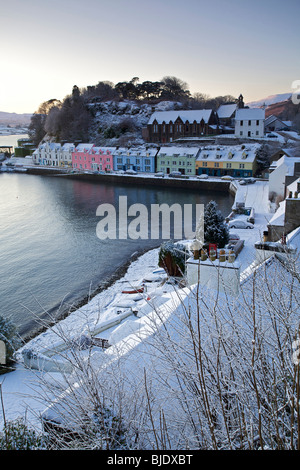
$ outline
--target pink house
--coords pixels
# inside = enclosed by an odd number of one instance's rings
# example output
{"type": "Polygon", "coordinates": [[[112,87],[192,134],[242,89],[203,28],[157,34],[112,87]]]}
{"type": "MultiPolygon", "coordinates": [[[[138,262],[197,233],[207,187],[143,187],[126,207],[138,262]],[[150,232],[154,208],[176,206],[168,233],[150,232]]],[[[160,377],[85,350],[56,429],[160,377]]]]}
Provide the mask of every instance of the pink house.
{"type": "Polygon", "coordinates": [[[76,148],[74,152],[72,152],[72,167],[77,170],[100,171],[109,172],[113,171],[113,154],[116,148],[110,147],[97,147],[93,144],[79,144],[76,148]]]}

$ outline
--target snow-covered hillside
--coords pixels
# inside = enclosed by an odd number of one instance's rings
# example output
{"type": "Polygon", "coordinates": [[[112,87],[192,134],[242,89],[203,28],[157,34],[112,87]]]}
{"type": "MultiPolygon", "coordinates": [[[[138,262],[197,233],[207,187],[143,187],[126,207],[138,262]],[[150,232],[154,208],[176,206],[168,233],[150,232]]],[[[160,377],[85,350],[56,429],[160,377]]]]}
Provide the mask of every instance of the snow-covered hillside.
{"type": "Polygon", "coordinates": [[[121,102],[113,101],[90,103],[88,105],[94,116],[93,123],[90,133],[90,139],[97,145],[112,145],[123,144],[129,142],[137,144],[142,143],[142,128],[147,126],[149,119],[153,112],[158,111],[165,111],[179,109],[182,107],[181,103],[166,101],[160,102],[155,105],[147,104],[140,104],[134,101],[126,100],[121,102]]]}
{"type": "Polygon", "coordinates": [[[285,93],[281,94],[277,94],[271,95],[265,98],[247,103],[247,105],[251,108],[260,107],[264,105],[268,106],[272,104],[278,103],[290,99],[290,98],[292,94],[290,93],[285,93]]]}

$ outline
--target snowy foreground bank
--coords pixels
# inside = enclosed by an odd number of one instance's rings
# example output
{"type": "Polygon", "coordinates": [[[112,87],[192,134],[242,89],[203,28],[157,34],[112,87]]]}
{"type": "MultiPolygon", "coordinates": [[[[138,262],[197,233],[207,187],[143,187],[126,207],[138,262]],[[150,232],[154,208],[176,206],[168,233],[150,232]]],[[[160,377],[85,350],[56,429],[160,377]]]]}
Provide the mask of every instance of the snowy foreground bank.
{"type": "MultiPolygon", "coordinates": [[[[0,377],[0,381],[6,420],[12,420],[24,415],[29,423],[38,428],[40,427],[40,414],[44,412],[45,405],[38,391],[40,378],[59,383],[63,380],[62,373],[68,373],[68,361],[64,361],[61,357],[67,357],[67,349],[68,345],[86,341],[94,341],[93,346],[94,350],[93,361],[101,363],[105,354],[106,360],[113,354],[114,348],[127,338],[132,337],[136,331],[147,331],[147,317],[154,309],[174,300],[174,285],[168,281],[165,272],[158,267],[158,257],[159,249],[155,249],[146,253],[131,264],[125,276],[117,281],[106,290],[98,294],[87,304],[72,313],[53,327],[35,338],[18,351],[16,370],[0,377]],[[25,366],[31,364],[35,366],[37,362],[43,370],[32,369],[25,366]],[[109,348],[103,349],[100,345],[99,341],[109,344],[109,348]],[[142,292],[131,293],[142,285],[142,292]],[[23,351],[31,351],[27,355],[23,351]]],[[[245,245],[238,257],[242,272],[255,260],[255,252],[254,243],[261,240],[263,231],[272,215],[269,210],[267,182],[258,182],[253,185],[238,187],[236,198],[255,208],[255,228],[251,230],[235,230],[245,241],[245,245]]],[[[0,428],[3,423],[3,416],[0,412],[0,428]]],[[[126,347],[134,347],[130,342],[126,347]]]]}

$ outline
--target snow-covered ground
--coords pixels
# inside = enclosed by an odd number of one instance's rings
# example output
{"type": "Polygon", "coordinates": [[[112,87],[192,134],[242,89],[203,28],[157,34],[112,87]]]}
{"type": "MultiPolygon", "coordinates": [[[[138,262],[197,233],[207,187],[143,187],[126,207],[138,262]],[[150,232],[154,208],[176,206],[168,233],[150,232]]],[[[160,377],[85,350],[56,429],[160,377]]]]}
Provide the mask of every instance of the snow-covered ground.
{"type": "MultiPolygon", "coordinates": [[[[155,249],[146,253],[131,264],[125,276],[117,281],[105,291],[98,294],[87,304],[72,313],[66,318],[34,339],[18,352],[18,359],[16,370],[0,376],[0,381],[6,420],[12,420],[25,415],[29,423],[38,427],[40,423],[39,417],[46,407],[38,393],[38,379],[43,372],[24,367],[22,352],[25,348],[43,354],[45,359],[51,358],[54,350],[59,350],[65,346],[67,342],[60,340],[62,335],[73,340],[84,337],[100,337],[112,344],[132,333],[135,323],[128,320],[128,316],[133,319],[142,318],[153,310],[153,302],[157,305],[169,299],[173,291],[173,286],[165,282],[166,278],[164,271],[158,268],[158,257],[159,249],[155,249]],[[140,285],[144,281],[144,292],[139,294],[125,294],[121,292],[140,285]],[[132,314],[132,306],[135,306],[136,314],[132,314]]],[[[254,243],[262,239],[262,233],[266,228],[267,222],[272,216],[269,206],[268,197],[268,181],[258,181],[254,184],[245,186],[237,185],[237,191],[236,200],[243,201],[245,205],[255,207],[255,228],[250,230],[236,230],[241,239],[245,240],[245,245],[238,257],[241,267],[241,274],[255,259],[255,252],[254,243]]],[[[50,380],[59,376],[59,372],[47,372],[50,380]]],[[[3,415],[0,411],[0,429],[3,423],[3,415]]]]}

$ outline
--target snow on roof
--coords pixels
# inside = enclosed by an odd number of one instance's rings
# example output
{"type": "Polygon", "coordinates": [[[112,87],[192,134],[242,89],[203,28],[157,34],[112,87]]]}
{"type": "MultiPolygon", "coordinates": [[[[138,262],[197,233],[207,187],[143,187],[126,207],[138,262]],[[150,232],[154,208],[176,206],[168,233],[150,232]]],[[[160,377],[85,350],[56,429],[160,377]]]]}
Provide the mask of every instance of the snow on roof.
{"type": "Polygon", "coordinates": [[[244,108],[236,110],[236,114],[235,119],[238,120],[261,120],[265,119],[265,110],[260,108],[244,108]]]}
{"type": "Polygon", "coordinates": [[[284,125],[284,122],[276,116],[272,115],[268,116],[265,120],[265,125],[268,125],[277,120],[283,123],[284,125]]]}
{"type": "Polygon", "coordinates": [[[300,157],[289,157],[285,155],[283,155],[279,160],[272,163],[272,168],[278,168],[282,165],[285,165],[286,169],[286,176],[293,176],[294,174],[294,169],[295,163],[300,162],[300,157]]]}
{"type": "Polygon", "coordinates": [[[164,155],[169,156],[179,155],[183,157],[188,155],[191,156],[196,157],[200,150],[198,147],[182,147],[172,146],[170,147],[161,147],[159,151],[157,157],[164,156],[164,155]]]}
{"type": "Polygon", "coordinates": [[[116,148],[117,147],[107,147],[95,146],[91,149],[91,153],[96,154],[113,154],[115,152],[116,148]]]}
{"type": "Polygon", "coordinates": [[[236,110],[237,108],[237,104],[225,104],[227,105],[222,105],[218,108],[217,113],[219,118],[230,118],[236,110]]]}
{"type": "Polygon", "coordinates": [[[285,200],[281,202],[280,202],[278,208],[271,219],[269,221],[269,225],[282,226],[284,226],[285,218],[285,212],[286,202],[285,200]]]}
{"type": "Polygon", "coordinates": [[[75,149],[75,145],[72,143],[65,143],[64,145],[63,143],[62,150],[73,150],[75,149]]]}
{"type": "Polygon", "coordinates": [[[233,162],[237,161],[246,160],[252,162],[255,160],[257,151],[260,147],[260,144],[248,144],[244,146],[223,146],[225,147],[217,146],[213,146],[206,148],[202,149],[198,156],[197,161],[210,161],[218,159],[233,162]]]}
{"type": "Polygon", "coordinates": [[[157,152],[157,148],[153,147],[140,146],[136,147],[119,147],[114,149],[114,154],[117,155],[123,155],[125,154],[131,156],[155,156],[157,152]]]}
{"type": "Polygon", "coordinates": [[[48,149],[53,150],[61,148],[61,144],[60,143],[50,142],[47,142],[43,143],[39,145],[39,149],[48,149]]]}
{"type": "Polygon", "coordinates": [[[298,263],[299,265],[300,245],[300,225],[286,236],[286,243],[289,245],[291,245],[296,248],[298,255],[298,263]]]}
{"type": "Polygon", "coordinates": [[[300,159],[300,149],[296,147],[297,148],[292,147],[291,148],[283,149],[283,152],[289,157],[299,157],[300,159]]]}
{"type": "Polygon", "coordinates": [[[86,143],[82,143],[77,145],[76,150],[78,152],[83,152],[91,150],[91,149],[94,145],[95,144],[86,143]]]}
{"type": "Polygon", "coordinates": [[[178,117],[184,122],[188,121],[189,122],[195,122],[200,123],[202,118],[206,124],[209,120],[213,111],[210,109],[204,110],[187,110],[169,111],[157,112],[153,113],[148,122],[148,124],[152,124],[155,120],[160,124],[163,122],[169,123],[170,121],[175,122],[178,117]]]}

